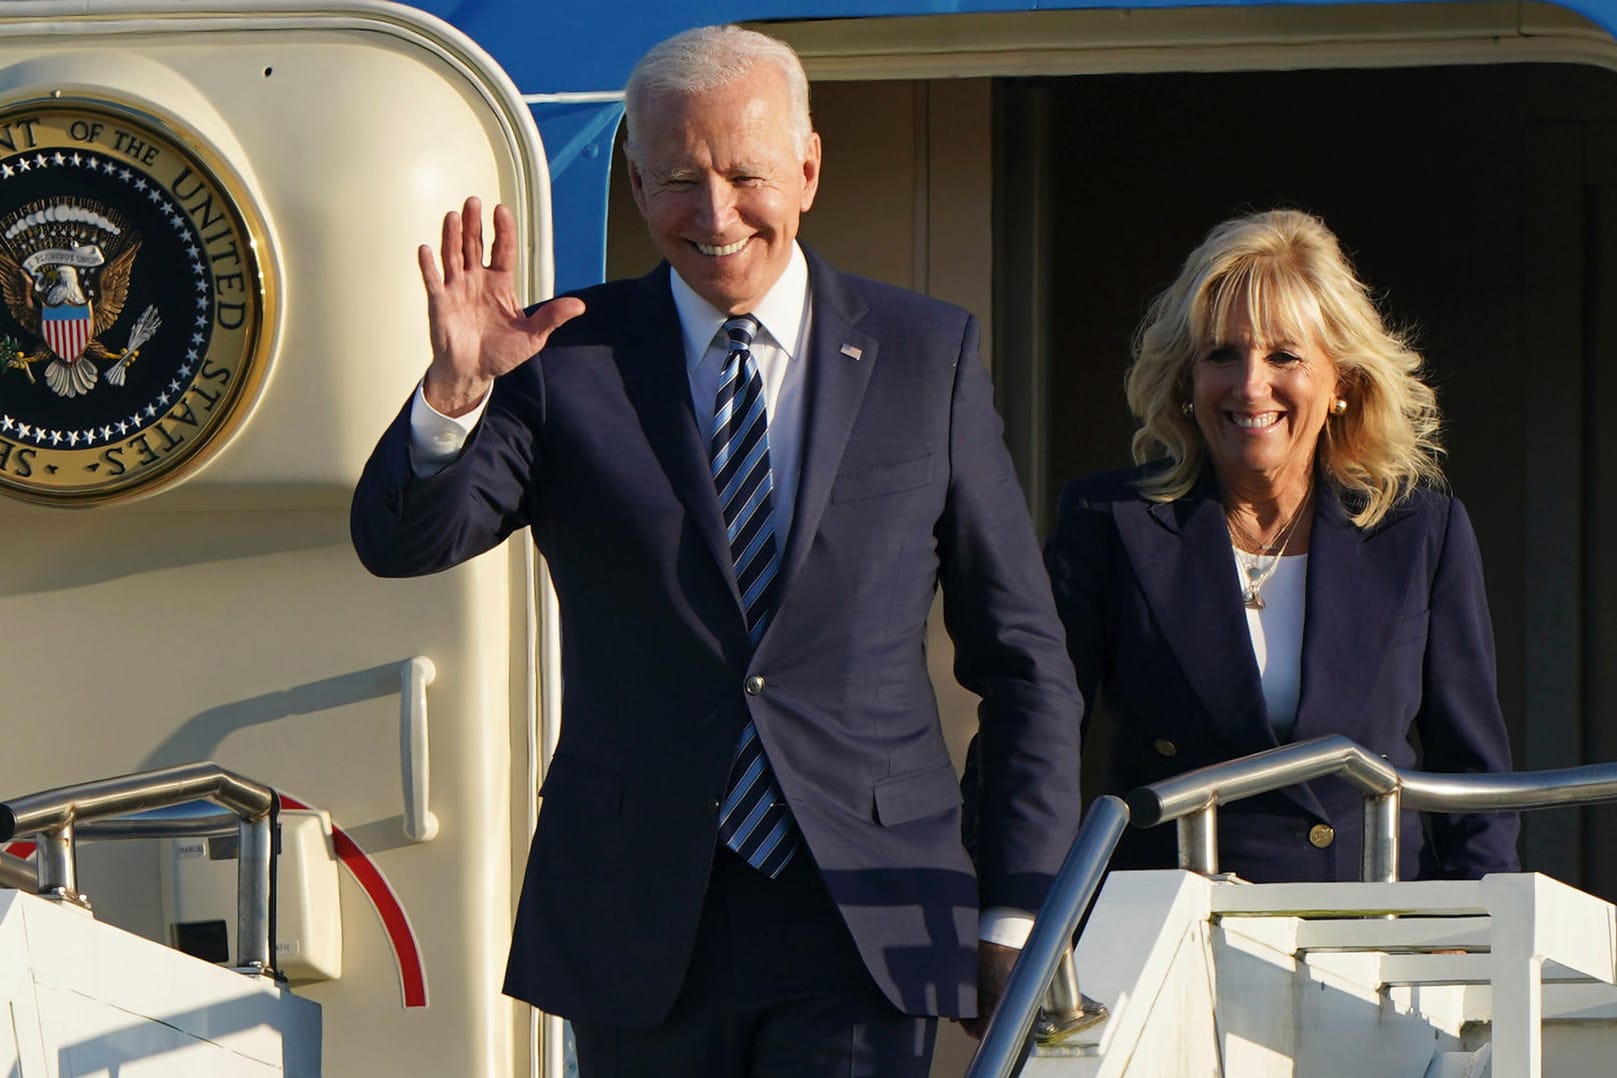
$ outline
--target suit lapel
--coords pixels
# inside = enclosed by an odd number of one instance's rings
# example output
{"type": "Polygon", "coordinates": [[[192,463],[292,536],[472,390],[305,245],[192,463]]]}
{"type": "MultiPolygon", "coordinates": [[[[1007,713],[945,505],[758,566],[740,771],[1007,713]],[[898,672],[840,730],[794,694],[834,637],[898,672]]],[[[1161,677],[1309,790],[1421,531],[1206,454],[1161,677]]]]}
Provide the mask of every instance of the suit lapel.
{"type": "Polygon", "coordinates": [[[1159,630],[1203,706],[1239,756],[1277,745],[1268,717],[1234,570],[1224,511],[1207,470],[1189,495],[1171,504],[1155,504],[1140,500],[1117,504],[1116,519],[1121,539],[1159,630]]]}
{"type": "Polygon", "coordinates": [[[1402,614],[1409,576],[1417,562],[1409,545],[1420,538],[1417,529],[1402,527],[1396,509],[1382,526],[1367,535],[1352,523],[1334,492],[1322,482],[1319,506],[1310,545],[1302,657],[1302,683],[1293,740],[1334,732],[1352,735],[1357,726],[1357,706],[1365,694],[1366,680],[1379,671],[1402,614]]]}
{"type": "Polygon", "coordinates": [[[668,283],[669,268],[666,263],[639,280],[640,292],[624,328],[624,345],[618,352],[626,386],[649,442],[673,490],[686,507],[740,609],[740,597],[735,583],[730,548],[712,478],[709,454],[692,403],[682,344],[683,336],[668,283]]]}
{"type": "Polygon", "coordinates": [[[808,252],[812,301],[812,326],[805,354],[807,397],[798,496],[785,551],[781,597],[785,598],[812,544],[877,358],[878,342],[854,327],[868,307],[850,292],[840,274],[814,255],[808,252]]]}

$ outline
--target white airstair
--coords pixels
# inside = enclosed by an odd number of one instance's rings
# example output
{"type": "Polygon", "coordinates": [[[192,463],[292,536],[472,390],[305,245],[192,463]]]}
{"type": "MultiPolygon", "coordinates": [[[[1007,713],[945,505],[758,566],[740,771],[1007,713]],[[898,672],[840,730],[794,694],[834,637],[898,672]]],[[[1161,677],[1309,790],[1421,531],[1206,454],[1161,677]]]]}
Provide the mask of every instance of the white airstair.
{"type": "Polygon", "coordinates": [[[316,1078],[320,1073],[321,1017],[319,1007],[265,977],[245,976],[98,921],[78,906],[14,890],[0,890],[0,1076],[11,1078],[316,1078]]]}
{"type": "Polygon", "coordinates": [[[1435,775],[1398,771],[1344,738],[1330,736],[1170,779],[1120,799],[1098,798],[1037,923],[1007,992],[968,1074],[970,1078],[1305,1078],[1601,1078],[1617,1073],[1617,926],[1612,904],[1532,872],[1494,875],[1475,881],[1395,881],[1398,812],[1401,806],[1437,811],[1528,809],[1611,800],[1617,793],[1617,767],[1609,765],[1514,775],[1435,775]],[[1366,798],[1364,882],[1251,884],[1216,871],[1217,805],[1324,774],[1337,774],[1358,785],[1366,798]],[[1073,952],[1070,941],[1130,814],[1139,825],[1178,821],[1181,869],[1110,874],[1073,952]]]}
{"type": "Polygon", "coordinates": [[[0,852],[0,997],[0,1078],[320,1078],[322,1014],[317,1004],[295,997],[271,966],[276,798],[274,791],[209,763],[198,762],[19,797],[0,804],[0,843],[20,837],[36,847],[29,861],[0,852]],[[149,838],[180,835],[228,837],[238,865],[238,957],[233,968],[221,966],[96,920],[77,884],[75,838],[149,838]]]}
{"type": "Polygon", "coordinates": [[[1562,1078],[1608,1076],[1617,1068],[1617,957],[1612,905],[1538,874],[1494,875],[1479,881],[1252,885],[1174,870],[1111,875],[1076,951],[1086,993],[1108,1002],[1110,1017],[1068,1045],[1034,1053],[1022,1074],[1090,1078],[1168,1076],[1448,1078],[1547,1074],[1562,1078]]]}

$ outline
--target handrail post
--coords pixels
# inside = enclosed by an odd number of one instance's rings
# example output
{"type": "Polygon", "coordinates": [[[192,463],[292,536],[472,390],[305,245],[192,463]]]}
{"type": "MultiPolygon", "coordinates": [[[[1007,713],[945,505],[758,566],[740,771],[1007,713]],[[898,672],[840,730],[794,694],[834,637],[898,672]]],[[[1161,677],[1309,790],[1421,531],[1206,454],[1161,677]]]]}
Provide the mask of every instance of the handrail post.
{"type": "Polygon", "coordinates": [[[1036,1034],[1040,1039],[1080,1023],[1088,1024],[1084,998],[1080,989],[1072,951],[1067,949],[1062,952],[1043,1002],[1036,1034]]]}
{"type": "Polygon", "coordinates": [[[239,824],[238,890],[237,929],[238,969],[268,974],[273,973],[271,946],[273,826],[274,811],[252,820],[242,819],[239,824]]]}
{"type": "Polygon", "coordinates": [[[1361,879],[1366,882],[1397,882],[1400,848],[1401,789],[1395,785],[1390,791],[1379,795],[1367,795],[1364,799],[1361,854],[1361,879]]]}
{"type": "Polygon", "coordinates": [[[1217,802],[1209,801],[1204,807],[1181,817],[1177,821],[1178,853],[1179,867],[1209,876],[1218,874],[1217,824],[1217,802]]]}
{"type": "Polygon", "coordinates": [[[42,832],[36,836],[37,845],[39,890],[40,894],[88,908],[88,900],[77,890],[73,821],[70,819],[59,827],[42,832]]]}

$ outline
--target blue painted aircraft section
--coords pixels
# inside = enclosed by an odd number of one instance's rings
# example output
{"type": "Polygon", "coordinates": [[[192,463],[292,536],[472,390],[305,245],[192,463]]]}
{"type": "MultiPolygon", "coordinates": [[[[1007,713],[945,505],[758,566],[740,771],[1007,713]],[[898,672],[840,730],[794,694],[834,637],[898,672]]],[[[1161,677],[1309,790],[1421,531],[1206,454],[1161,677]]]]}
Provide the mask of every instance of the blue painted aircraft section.
{"type": "MultiPolygon", "coordinates": [[[[432,0],[413,0],[412,5],[441,17],[469,35],[499,62],[529,101],[549,158],[552,185],[556,282],[559,291],[599,282],[604,277],[607,198],[614,138],[622,115],[621,90],[636,59],[656,41],[691,26],[722,23],[1084,9],[1260,6],[1280,3],[1325,4],[1334,0],[1234,0],[1136,0],[1128,4],[1055,0],[701,0],[432,0]]],[[[1617,36],[1617,0],[1570,0],[1559,5],[1582,15],[1617,36]]],[[[1390,4],[1424,0],[1381,0],[1390,4]]]]}

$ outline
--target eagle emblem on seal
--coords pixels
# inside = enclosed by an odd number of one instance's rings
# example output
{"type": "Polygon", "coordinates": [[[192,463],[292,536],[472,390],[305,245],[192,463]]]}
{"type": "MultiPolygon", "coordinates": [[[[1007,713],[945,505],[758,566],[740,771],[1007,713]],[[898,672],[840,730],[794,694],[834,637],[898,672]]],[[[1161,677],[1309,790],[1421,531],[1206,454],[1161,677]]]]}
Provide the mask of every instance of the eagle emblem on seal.
{"type": "Polygon", "coordinates": [[[56,395],[70,398],[91,392],[102,379],[114,386],[124,385],[126,368],[138,357],[138,349],[157,332],[162,322],[155,306],[148,306],[135,323],[124,348],[113,352],[98,339],[116,326],[126,304],[135,261],[141,246],[140,238],[117,211],[71,198],[29,203],[0,220],[0,295],[17,325],[40,341],[29,351],[10,338],[0,341],[8,369],[20,369],[34,382],[33,366],[43,362],[45,385],[56,395]]]}

